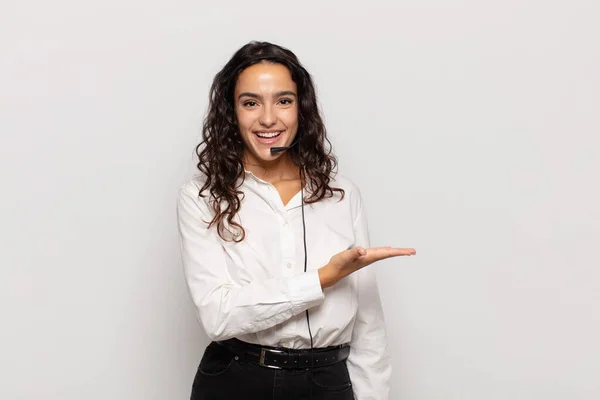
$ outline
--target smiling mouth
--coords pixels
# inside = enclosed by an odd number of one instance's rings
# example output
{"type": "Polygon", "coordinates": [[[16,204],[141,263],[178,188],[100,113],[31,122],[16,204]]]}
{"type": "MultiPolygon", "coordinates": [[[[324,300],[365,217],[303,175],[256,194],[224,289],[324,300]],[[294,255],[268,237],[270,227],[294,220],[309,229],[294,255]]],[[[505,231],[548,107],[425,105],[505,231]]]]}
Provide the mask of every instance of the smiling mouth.
{"type": "Polygon", "coordinates": [[[280,136],[283,131],[273,131],[271,132],[255,132],[256,135],[261,138],[274,138],[280,136]]]}

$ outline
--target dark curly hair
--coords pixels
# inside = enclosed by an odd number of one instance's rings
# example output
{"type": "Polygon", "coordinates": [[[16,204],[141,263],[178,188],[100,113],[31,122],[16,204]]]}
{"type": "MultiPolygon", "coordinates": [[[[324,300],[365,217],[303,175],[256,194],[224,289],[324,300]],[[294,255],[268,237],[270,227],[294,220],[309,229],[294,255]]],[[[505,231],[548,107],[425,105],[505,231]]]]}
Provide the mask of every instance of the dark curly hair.
{"type": "Polygon", "coordinates": [[[209,228],[216,224],[219,236],[225,240],[223,233],[225,229],[224,219],[230,225],[242,231],[233,241],[240,242],[246,237],[243,227],[233,219],[240,209],[244,194],[239,188],[244,179],[243,150],[245,145],[238,130],[234,106],[234,92],[238,76],[245,68],[263,61],[285,65],[289,69],[292,79],[296,84],[298,92],[298,143],[288,151],[293,162],[301,168],[301,173],[310,189],[311,195],[304,201],[309,204],[316,202],[326,197],[332,197],[334,192],[340,192],[344,198],[344,190],[340,188],[333,188],[328,185],[337,171],[337,160],[331,150],[331,144],[326,135],[326,130],[319,111],[315,89],[310,75],[291,51],[275,44],[252,41],[239,49],[215,77],[210,90],[208,111],[203,123],[202,142],[195,148],[199,160],[197,167],[206,176],[206,180],[199,193],[200,198],[206,196],[202,193],[208,189],[210,193],[210,204],[215,216],[209,223],[209,228]]]}

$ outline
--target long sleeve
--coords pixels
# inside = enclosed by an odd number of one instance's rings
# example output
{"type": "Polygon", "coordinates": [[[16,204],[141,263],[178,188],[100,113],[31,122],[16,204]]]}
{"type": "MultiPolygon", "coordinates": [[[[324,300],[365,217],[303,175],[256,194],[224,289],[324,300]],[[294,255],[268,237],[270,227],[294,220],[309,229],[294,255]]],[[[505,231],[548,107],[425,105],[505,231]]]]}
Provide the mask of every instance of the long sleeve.
{"type": "Polygon", "coordinates": [[[229,276],[225,254],[219,237],[215,228],[207,229],[207,223],[211,218],[207,205],[191,186],[184,186],[180,192],[177,205],[177,212],[181,251],[185,277],[202,326],[211,340],[219,341],[246,334],[261,331],[272,327],[322,302],[324,298],[317,271],[310,271],[285,278],[274,278],[251,282],[242,286],[236,285],[229,276]]]}
{"type": "MultiPolygon", "coordinates": [[[[384,318],[374,269],[372,264],[356,272],[358,283],[358,309],[351,342],[351,351],[347,363],[354,391],[354,397],[358,400],[388,400],[391,375],[391,366],[387,350],[387,337],[385,329],[384,318]]],[[[366,215],[359,195],[358,211],[354,226],[356,241],[356,246],[368,248],[370,244],[366,215]]]]}

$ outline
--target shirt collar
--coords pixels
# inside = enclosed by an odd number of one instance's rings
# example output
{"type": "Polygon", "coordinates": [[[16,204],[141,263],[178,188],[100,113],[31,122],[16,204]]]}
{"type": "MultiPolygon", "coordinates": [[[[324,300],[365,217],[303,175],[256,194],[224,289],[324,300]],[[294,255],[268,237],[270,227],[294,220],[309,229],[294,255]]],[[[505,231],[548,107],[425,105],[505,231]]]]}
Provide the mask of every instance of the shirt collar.
{"type": "MultiPolygon", "coordinates": [[[[285,206],[285,209],[288,210],[298,207],[302,206],[302,200],[300,194],[296,194],[285,206]]],[[[244,169],[245,176],[250,179],[254,180],[256,182],[263,184],[272,185],[272,184],[258,177],[251,171],[244,169]]],[[[304,185],[303,191],[305,196],[310,193],[308,185],[304,185]]]]}

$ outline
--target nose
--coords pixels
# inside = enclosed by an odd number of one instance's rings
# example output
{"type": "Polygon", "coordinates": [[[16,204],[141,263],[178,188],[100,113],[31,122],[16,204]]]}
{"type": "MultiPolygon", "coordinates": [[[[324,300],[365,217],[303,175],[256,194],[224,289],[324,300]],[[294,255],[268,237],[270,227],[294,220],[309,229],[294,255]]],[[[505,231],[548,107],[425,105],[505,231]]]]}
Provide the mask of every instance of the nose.
{"type": "Polygon", "coordinates": [[[277,118],[271,106],[267,105],[265,105],[262,109],[259,119],[260,124],[266,127],[270,127],[274,125],[276,122],[277,118]]]}

